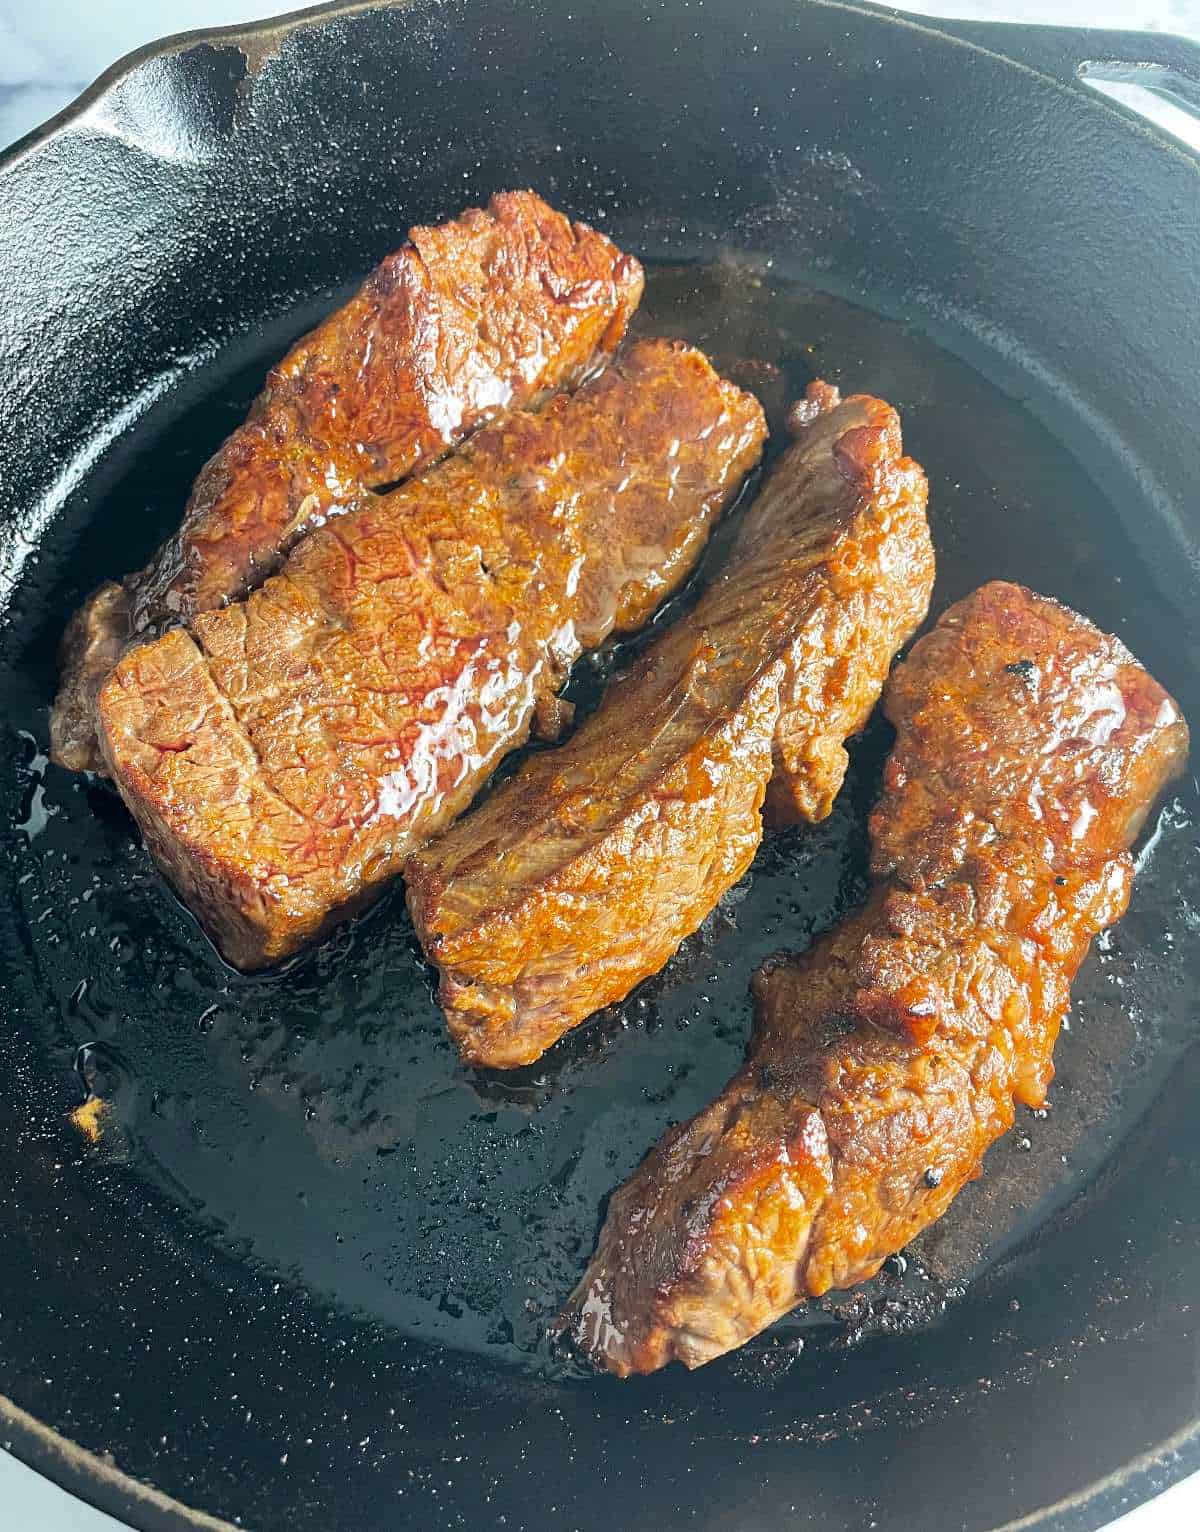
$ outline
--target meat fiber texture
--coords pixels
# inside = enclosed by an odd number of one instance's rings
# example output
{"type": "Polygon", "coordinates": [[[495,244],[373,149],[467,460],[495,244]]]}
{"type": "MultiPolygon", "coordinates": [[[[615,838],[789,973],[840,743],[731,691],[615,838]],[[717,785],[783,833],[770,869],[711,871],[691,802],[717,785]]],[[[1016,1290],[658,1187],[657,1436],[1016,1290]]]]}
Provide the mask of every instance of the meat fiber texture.
{"type": "Polygon", "coordinates": [[[1158,795],[1187,759],[1188,731],[1176,704],[1116,640],[1057,603],[1015,585],[988,585],[949,611],[892,676],[885,707],[898,735],[871,825],[873,888],[865,906],[799,956],[770,963],[755,977],[756,1024],[745,1065],[715,1102],[665,1138],[613,1198],[593,1261],[572,1297],[565,1320],[587,1356],[615,1373],[648,1372],[675,1358],[693,1368],[743,1343],[804,1298],[862,1281],[946,1209],[1014,1118],[1015,1102],[1040,1107],[1053,1075],[1052,1054],[1075,974],[1094,936],[1124,913],[1132,880],[1131,844],[1158,795]]]}
{"type": "Polygon", "coordinates": [[[757,400],[718,378],[702,354],[678,342],[640,342],[573,395],[560,395],[539,413],[515,412],[484,428],[452,459],[308,534],[275,576],[248,597],[128,652],[102,687],[98,711],[104,759],[158,862],[231,963],[249,969],[285,958],[376,894],[422,841],[459,814],[505,753],[525,741],[538,705],[552,698],[578,654],[616,630],[636,629],[689,572],[716,518],[760,456],[766,426],[757,400]]]}
{"type": "Polygon", "coordinates": [[[763,806],[776,822],[827,816],[847,768],[843,741],[866,721],[897,650],[925,617],[934,575],[923,472],[902,454],[900,419],[885,402],[861,394],[840,402],[837,390],[818,382],[798,410],[798,439],[782,457],[744,522],[727,564],[693,610],[652,646],[566,746],[533,757],[474,812],[413,857],[406,874],[410,909],[427,955],[441,970],[439,996],[461,1055],[473,1064],[507,1068],[531,1062],[569,1029],[658,970],[748,868],[762,838],[763,806]]]}
{"type": "Polygon", "coordinates": [[[60,655],[61,685],[51,716],[51,757],[71,769],[100,769],[93,711],[97,689],[129,643],[239,598],[267,578],[306,530],[362,501],[371,488],[394,484],[441,457],[483,423],[559,387],[574,385],[616,347],[642,294],[643,276],[640,264],[583,223],[573,224],[529,190],[495,195],[486,211],[473,209],[439,228],[413,228],[408,245],[379,264],[353,298],[297,343],[270,375],[248,418],[200,472],[179,528],[144,569],[121,584],[109,581],[94,592],[66,630],[60,655]]]}

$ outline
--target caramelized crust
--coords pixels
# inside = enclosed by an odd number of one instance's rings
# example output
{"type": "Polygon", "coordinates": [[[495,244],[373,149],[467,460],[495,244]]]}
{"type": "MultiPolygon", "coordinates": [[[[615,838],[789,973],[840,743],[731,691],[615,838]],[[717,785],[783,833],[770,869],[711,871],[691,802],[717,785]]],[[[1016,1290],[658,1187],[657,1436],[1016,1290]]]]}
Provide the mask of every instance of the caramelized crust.
{"type": "Polygon", "coordinates": [[[1157,796],[1187,758],[1187,729],[1175,703],[1119,643],[1064,607],[1016,586],[992,583],[952,609],[898,670],[887,688],[886,709],[899,734],[871,826],[874,887],[867,904],[800,957],[768,964],[755,978],[756,1024],[746,1063],[715,1103],[667,1136],[613,1198],[595,1257],[569,1303],[565,1322],[594,1362],[620,1375],[650,1371],[675,1358],[695,1367],[745,1342],[804,1297],[859,1282],[943,1212],[1013,1120],[1015,1102],[1040,1105],[1052,1076],[1052,1052],[1075,974],[1093,937],[1124,913],[1133,871],[1128,849],[1157,796]]]}
{"type": "Polygon", "coordinates": [[[701,354],[679,343],[647,340],[572,395],[560,395],[539,413],[514,412],[484,428],[453,457],[421,477],[309,533],[275,576],[246,598],[128,652],[101,690],[98,711],[104,759],[157,859],[232,964],[248,969],[283,958],[377,893],[417,846],[461,811],[504,754],[525,740],[540,699],[552,697],[577,655],[616,628],[636,628],[691,569],[714,520],[760,455],[766,427],[757,401],[718,378],[701,354]]]}
{"type": "Polygon", "coordinates": [[[815,383],[797,417],[798,435],[748,514],[727,564],[694,609],[653,646],[565,747],[533,757],[477,810],[415,855],[405,871],[410,908],[426,953],[442,972],[439,996],[459,1050],[470,1063],[506,1068],[531,1062],[570,1028],[659,969],[747,869],[761,840],[764,795],[775,819],[820,819],[828,813],[846,769],[843,741],[874,707],[893,654],[924,617],[933,580],[933,556],[925,517],[926,483],[919,466],[902,457],[899,420],[889,405],[864,395],[839,402],[837,390],[815,383]]]}
{"type": "Polygon", "coordinates": [[[98,768],[94,724],[95,691],[127,643],[239,598],[267,578],[306,530],[360,502],[370,489],[395,483],[440,457],[501,410],[523,407],[547,391],[575,384],[618,344],[643,291],[641,266],[585,224],[573,224],[530,191],[495,195],[486,211],[474,208],[439,228],[413,228],[408,245],[382,262],[350,301],[297,343],[273,371],[247,419],[200,472],[179,529],[139,574],[100,587],[71,622],[61,650],[62,685],[51,718],[52,757],[72,769],[98,768]]]}

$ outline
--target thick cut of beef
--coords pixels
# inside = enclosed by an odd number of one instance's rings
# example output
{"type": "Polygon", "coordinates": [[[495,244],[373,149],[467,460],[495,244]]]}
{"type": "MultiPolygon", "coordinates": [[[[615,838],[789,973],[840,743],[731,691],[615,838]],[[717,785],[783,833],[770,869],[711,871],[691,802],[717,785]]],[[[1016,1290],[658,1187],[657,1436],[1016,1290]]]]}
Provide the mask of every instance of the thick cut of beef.
{"type": "Polygon", "coordinates": [[[655,643],[565,746],[536,756],[475,811],[415,855],[405,872],[410,906],[424,949],[441,971],[440,997],[459,1050],[470,1063],[505,1068],[530,1062],[569,1028],[658,970],[748,867],[761,840],[763,804],[776,821],[826,816],[846,771],[845,741],[874,707],[892,657],[925,615],[933,580],[933,555],[925,516],[926,482],[920,467],[902,456],[899,419],[887,403],[813,384],[799,414],[798,438],[781,459],[745,520],[726,566],[691,612],[655,643]]]}
{"type": "Polygon", "coordinates": [[[249,968],[283,958],[380,890],[419,844],[460,812],[503,755],[526,738],[536,711],[552,697],[576,656],[615,629],[635,629],[690,570],[715,519],[759,457],[766,428],[758,402],[718,377],[701,354],[677,342],[640,342],[573,395],[560,395],[538,413],[514,412],[482,429],[460,452],[423,476],[309,533],[275,576],[247,598],[128,652],[100,692],[98,713],[104,758],[157,859],[232,964],[249,968]]]}
{"type": "Polygon", "coordinates": [[[443,455],[496,413],[528,404],[544,392],[576,383],[617,345],[642,292],[641,266],[585,224],[573,224],[530,191],[495,195],[486,211],[473,208],[445,226],[412,229],[409,244],[380,264],[350,301],[297,343],[270,375],[248,418],[200,472],[179,529],[140,573],[98,589],[74,618],[62,641],[62,684],[51,718],[52,757],[73,769],[98,768],[94,721],[95,692],[129,642],[241,597],[273,572],[304,530],[359,502],[372,487],[393,484],[443,455]]]}
{"type": "Polygon", "coordinates": [[[746,1063],[714,1103],[664,1139],[613,1198],[594,1259],[570,1302],[567,1321],[587,1355],[617,1374],[650,1371],[675,1358],[695,1367],[741,1344],[806,1297],[860,1282],[945,1210],[1013,1120],[1016,1102],[1040,1107],[1052,1076],[1052,1053],[1075,974],[1094,936],[1124,913],[1133,872],[1128,849],[1158,795],[1186,759],[1188,731],[1175,703],[1118,642],[1061,605],[1016,586],[993,583],[950,610],[890,679],[885,710],[899,733],[871,825],[873,889],[865,906],[799,957],[768,964],[755,978],[756,1024],[746,1063]]]}

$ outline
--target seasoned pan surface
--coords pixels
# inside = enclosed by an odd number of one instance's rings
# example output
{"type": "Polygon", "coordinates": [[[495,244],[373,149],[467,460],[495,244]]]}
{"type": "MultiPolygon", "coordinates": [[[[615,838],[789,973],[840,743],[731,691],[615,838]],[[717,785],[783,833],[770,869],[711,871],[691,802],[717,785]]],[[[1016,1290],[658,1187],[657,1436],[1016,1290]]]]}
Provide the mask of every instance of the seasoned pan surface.
{"type": "MultiPolygon", "coordinates": [[[[75,1120],[86,1173],[118,1160],[186,1209],[219,1249],[404,1334],[540,1373],[557,1370],[544,1331],[589,1254],[603,1200],[667,1127],[708,1101],[736,1066],[749,1029],[749,974],[774,950],[802,945],[860,899],[865,885],[865,817],[878,788],[887,727],[876,722],[855,749],[855,772],[829,823],[772,835],[754,868],[664,972],[528,1070],[480,1072],[458,1066],[398,889],[384,906],[281,971],[258,979],[226,969],[153,868],[113,790],[46,765],[43,745],[55,630],[78,590],[78,572],[119,547],[132,563],[171,527],[197,461],[239,417],[271,357],[260,352],[231,373],[224,355],[182,410],[173,395],[126,434],[108,457],[103,482],[82,485],[94,547],[60,559],[52,538],[24,591],[28,647],[18,653],[7,695],[25,692],[10,776],[24,788],[9,852],[21,921],[30,938],[38,1052],[76,1070],[63,1084],[63,1114],[91,1094],[96,1104],[75,1120]]],[[[1047,587],[1146,654],[1156,647],[1154,586],[1137,550],[1082,471],[1020,405],[927,337],[842,300],[729,259],[709,266],[653,266],[637,329],[692,339],[766,395],[780,440],[782,407],[814,375],[871,388],[902,410],[908,450],[929,466],[939,575],[935,612],[990,577],[1047,587]]],[[[767,1343],[845,1344],[832,1313],[847,1307],[885,1312],[891,1325],[924,1322],[1090,1182],[1199,1031],[1183,972],[1200,959],[1200,880],[1194,791],[1183,790],[1158,816],[1130,918],[1098,951],[1080,984],[1049,1114],[1027,1115],[991,1158],[988,1176],[916,1245],[905,1281],[886,1278],[855,1298],[807,1307],[767,1343]]],[[[646,636],[580,663],[571,693],[585,709],[646,636]]],[[[728,523],[692,588],[721,560],[732,526],[728,523]]]]}

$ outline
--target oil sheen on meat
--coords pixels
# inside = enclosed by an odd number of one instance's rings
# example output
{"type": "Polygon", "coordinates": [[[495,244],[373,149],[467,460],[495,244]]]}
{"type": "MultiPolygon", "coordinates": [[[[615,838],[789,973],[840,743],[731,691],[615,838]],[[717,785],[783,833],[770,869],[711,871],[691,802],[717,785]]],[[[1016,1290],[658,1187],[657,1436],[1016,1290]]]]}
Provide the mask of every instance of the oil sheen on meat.
{"type": "Polygon", "coordinates": [[[1053,1075],[1052,1054],[1075,974],[1093,937],[1124,913],[1133,876],[1129,848],[1162,788],[1184,766],[1189,740],[1178,706],[1118,642],[1058,603],[1011,584],[987,585],[949,611],[888,682],[885,709],[898,734],[871,826],[873,888],[865,905],[799,957],[770,962],[755,976],[756,1023],[746,1062],[714,1103],[664,1138],[614,1197],[592,1261],[562,1321],[594,1363],[621,1375],[652,1370],[676,1358],[693,1368],[740,1345],[803,1299],[862,1281],[946,1209],[1014,1119],[1015,1105],[1041,1106],[1053,1075]]]}
{"type": "Polygon", "coordinates": [[[247,969],[283,959],[376,894],[422,841],[459,814],[505,753],[525,742],[538,707],[558,689],[575,657],[615,630],[635,630],[690,571],[713,523],[760,457],[766,426],[758,401],[717,376],[702,354],[678,342],[644,340],[573,394],[560,395],[541,411],[508,413],[427,474],[310,532],[273,577],[243,601],[206,614],[125,655],[101,690],[98,709],[104,758],[155,857],[231,963],[247,969]]]}
{"type": "Polygon", "coordinates": [[[181,526],[140,573],[99,587],[75,616],[64,635],[60,658],[61,682],[51,719],[51,757],[69,769],[101,769],[93,711],[97,690],[129,643],[237,599],[266,579],[305,531],[363,501],[371,489],[397,482],[441,457],[485,421],[560,387],[574,385],[618,345],[643,290],[641,265],[587,225],[571,222],[530,191],[493,196],[487,210],[471,209],[445,226],[412,229],[408,245],[379,264],[352,299],[296,344],[272,372],[245,422],[208,462],[196,481],[181,526]]]}
{"type": "Polygon", "coordinates": [[[825,818],[841,785],[848,760],[842,742],[866,722],[896,651],[926,615],[935,565],[925,516],[926,482],[920,467],[902,455],[899,418],[889,405],[865,395],[839,400],[837,390],[816,382],[794,414],[798,439],[783,456],[746,517],[727,563],[691,613],[668,630],[608,692],[601,706],[565,746],[534,756],[476,810],[414,856],[404,874],[416,931],[441,976],[439,996],[460,1053],[471,1064],[506,1068],[530,1063],[570,1028],[656,972],[748,868],[762,837],[763,804],[775,822],[825,818]]]}

